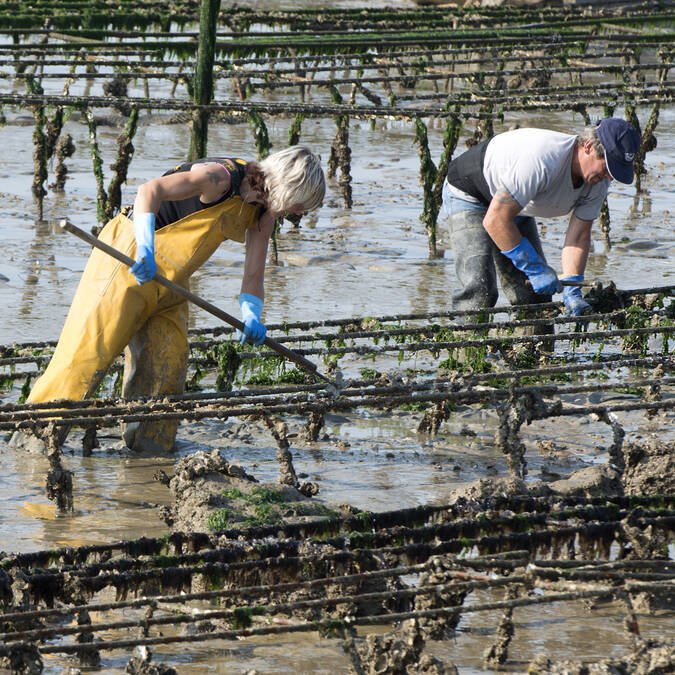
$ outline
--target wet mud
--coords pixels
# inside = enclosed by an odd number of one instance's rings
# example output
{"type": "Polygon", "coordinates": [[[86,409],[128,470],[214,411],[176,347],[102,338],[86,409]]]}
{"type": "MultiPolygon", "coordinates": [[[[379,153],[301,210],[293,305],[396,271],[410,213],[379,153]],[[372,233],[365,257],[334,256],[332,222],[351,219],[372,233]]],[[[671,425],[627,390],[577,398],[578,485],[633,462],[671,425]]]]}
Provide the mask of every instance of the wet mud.
{"type": "MultiPolygon", "coordinates": [[[[286,522],[301,522],[324,517],[335,517],[360,510],[359,503],[345,504],[324,500],[319,482],[300,481],[293,462],[293,454],[303,457],[307,450],[320,444],[307,439],[307,426],[290,429],[282,420],[266,418],[264,422],[237,422],[227,433],[228,442],[238,439],[257,445],[267,444],[265,427],[277,443],[277,479],[273,481],[258,479],[256,469],[246,469],[223,458],[226,450],[197,451],[178,460],[170,477],[164,470],[154,478],[169,487],[172,505],[162,508],[162,517],[173,530],[202,532],[286,522]],[[214,522],[219,522],[221,527],[215,529],[214,522]]],[[[671,494],[675,491],[673,446],[654,435],[624,444],[623,428],[610,426],[614,442],[601,449],[609,455],[610,461],[572,470],[567,477],[561,479],[549,468],[534,480],[525,480],[516,476],[479,478],[447,493],[446,504],[475,504],[476,508],[491,497],[531,496],[536,497],[600,497],[671,494]]],[[[502,426],[496,430],[494,446],[484,445],[483,451],[500,450],[508,455],[501,446],[502,426]]],[[[466,439],[477,439],[476,432],[464,425],[458,431],[466,439]]],[[[554,457],[553,442],[541,442],[542,450],[554,457]]],[[[320,445],[331,445],[331,437],[325,434],[320,445]]],[[[445,412],[443,421],[447,424],[453,415],[445,412]]],[[[418,428],[429,418],[426,412],[421,418],[418,428]]],[[[474,440],[473,443],[480,452],[480,441],[474,440]]],[[[343,449],[348,451],[349,445],[341,441],[343,449]]],[[[438,415],[434,407],[432,417],[438,415]]]]}

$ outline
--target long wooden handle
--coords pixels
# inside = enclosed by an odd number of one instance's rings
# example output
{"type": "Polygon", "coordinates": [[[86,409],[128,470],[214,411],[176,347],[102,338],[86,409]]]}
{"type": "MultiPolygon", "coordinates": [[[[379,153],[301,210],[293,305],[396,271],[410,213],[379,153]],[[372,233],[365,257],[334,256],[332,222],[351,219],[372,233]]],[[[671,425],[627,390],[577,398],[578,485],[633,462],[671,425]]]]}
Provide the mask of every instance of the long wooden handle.
{"type": "MultiPolygon", "coordinates": [[[[157,273],[152,280],[181,296],[239,330],[244,331],[244,324],[238,319],[179,285],[157,273]]],[[[103,251],[127,266],[133,266],[136,261],[69,222],[63,218],[59,223],[60,227],[90,244],[90,245],[103,251]]],[[[311,374],[323,380],[332,385],[331,380],[319,373],[315,364],[271,338],[266,337],[263,343],[285,358],[295,363],[311,374]]]]}

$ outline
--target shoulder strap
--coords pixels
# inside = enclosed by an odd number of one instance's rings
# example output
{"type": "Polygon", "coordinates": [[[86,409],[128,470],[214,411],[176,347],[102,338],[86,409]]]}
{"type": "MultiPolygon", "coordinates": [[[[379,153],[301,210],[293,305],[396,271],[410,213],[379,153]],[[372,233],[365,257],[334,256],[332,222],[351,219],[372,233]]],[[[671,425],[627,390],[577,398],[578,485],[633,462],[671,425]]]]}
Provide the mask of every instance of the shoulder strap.
{"type": "Polygon", "coordinates": [[[245,175],[247,163],[245,159],[237,158],[209,157],[191,162],[185,162],[178,165],[163,174],[164,176],[176,173],[189,171],[193,165],[209,162],[213,162],[221,164],[227,169],[230,174],[231,179],[230,188],[225,196],[228,197],[240,194],[241,183],[245,175]]]}
{"type": "Polygon", "coordinates": [[[447,179],[449,184],[479,200],[484,206],[489,206],[492,196],[488,185],[485,179],[483,169],[485,155],[490,138],[477,144],[455,159],[451,161],[448,167],[447,179]]]}
{"type": "Polygon", "coordinates": [[[228,170],[230,174],[231,180],[230,188],[227,196],[240,195],[240,187],[246,172],[246,161],[239,158],[224,158],[218,161],[224,165],[228,170]]]}

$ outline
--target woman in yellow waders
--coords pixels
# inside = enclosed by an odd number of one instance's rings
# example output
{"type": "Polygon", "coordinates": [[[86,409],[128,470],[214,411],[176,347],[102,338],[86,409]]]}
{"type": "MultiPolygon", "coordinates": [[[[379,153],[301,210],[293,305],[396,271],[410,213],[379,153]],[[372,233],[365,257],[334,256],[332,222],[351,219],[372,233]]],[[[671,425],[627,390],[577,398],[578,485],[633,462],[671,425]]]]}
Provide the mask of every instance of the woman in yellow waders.
{"type": "MultiPolygon", "coordinates": [[[[190,276],[206,262],[224,239],[246,242],[246,254],[239,302],[245,329],[239,340],[261,345],[267,332],[260,320],[264,297],[264,272],[268,243],[276,218],[318,208],[325,193],[325,181],[319,158],[303,146],[292,146],[256,163],[238,159],[210,158],[180,165],[161,177],[140,185],[134,204],[133,221],[120,214],[107,223],[99,238],[137,261],[130,269],[98,249],[94,249],[83,273],[54,354],[44,374],[36,382],[27,401],[34,403],[62,399],[80,400],[92,396],[112,362],[125,349],[123,397],[183,393],[189,348],[187,338],[188,302],[150,279],[158,273],[187,288],[190,276]]],[[[129,423],[124,430],[124,440],[129,448],[159,451],[173,448],[178,421],[129,423]]],[[[45,446],[40,438],[16,432],[11,444],[39,451],[45,446]]]]}

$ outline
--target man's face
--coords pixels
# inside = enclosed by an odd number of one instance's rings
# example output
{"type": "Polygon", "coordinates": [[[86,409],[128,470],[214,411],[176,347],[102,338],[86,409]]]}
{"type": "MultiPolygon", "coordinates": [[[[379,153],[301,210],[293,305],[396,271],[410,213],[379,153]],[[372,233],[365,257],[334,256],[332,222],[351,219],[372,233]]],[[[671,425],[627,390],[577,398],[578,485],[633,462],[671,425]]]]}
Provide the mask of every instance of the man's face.
{"type": "Polygon", "coordinates": [[[604,155],[600,156],[594,151],[591,143],[587,142],[583,147],[580,159],[580,168],[583,180],[590,185],[594,185],[605,179],[611,181],[612,177],[607,168],[606,161],[604,155]]]}

